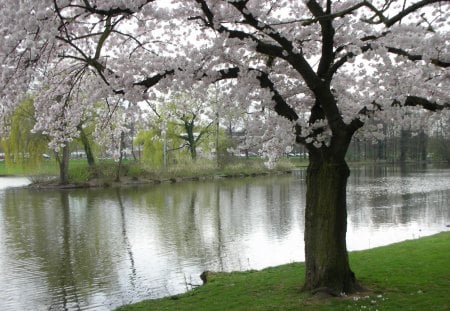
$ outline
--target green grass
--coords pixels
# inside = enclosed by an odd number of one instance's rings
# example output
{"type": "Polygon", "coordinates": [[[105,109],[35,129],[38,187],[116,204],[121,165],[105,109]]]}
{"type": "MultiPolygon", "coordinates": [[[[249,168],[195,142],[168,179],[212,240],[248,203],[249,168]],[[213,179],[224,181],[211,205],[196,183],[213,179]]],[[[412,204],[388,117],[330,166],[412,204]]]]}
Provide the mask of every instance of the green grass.
{"type": "Polygon", "coordinates": [[[290,170],[295,167],[287,160],[283,161],[280,161],[274,170],[269,170],[264,164],[264,160],[260,158],[253,158],[247,159],[243,158],[235,161],[230,162],[218,168],[216,161],[210,160],[199,160],[195,162],[190,161],[176,165],[169,166],[166,171],[153,171],[155,175],[162,179],[181,177],[198,177],[221,176],[234,177],[245,176],[249,176],[261,174],[266,174],[290,170]]]}
{"type": "Polygon", "coordinates": [[[303,280],[304,267],[303,263],[294,263],[257,271],[226,273],[210,273],[207,285],[181,295],[155,300],[148,300],[137,304],[124,306],[118,309],[122,311],[135,310],[325,310],[450,310],[450,231],[417,240],[412,240],[374,249],[350,253],[350,261],[353,269],[366,291],[348,297],[321,299],[311,297],[300,291],[303,280]]]}
{"type": "MultiPolygon", "coordinates": [[[[147,167],[142,163],[130,160],[124,160],[122,164],[121,173],[121,177],[127,177],[134,180],[142,179],[159,180],[172,180],[190,178],[208,178],[216,176],[235,177],[257,175],[289,171],[294,168],[307,165],[307,162],[292,158],[288,159],[282,159],[274,170],[269,170],[264,164],[264,160],[260,158],[251,158],[247,159],[236,159],[218,168],[216,161],[202,159],[195,162],[191,161],[187,161],[176,165],[171,165],[166,169],[161,168],[157,169],[147,167]]],[[[105,185],[113,182],[116,176],[117,163],[112,160],[97,160],[95,168],[89,168],[86,160],[82,159],[71,159],[69,163],[69,178],[71,183],[77,184],[83,184],[90,180],[95,179],[101,180],[105,185]]],[[[7,166],[5,162],[0,162],[0,175],[29,176],[37,183],[41,182],[45,183],[51,179],[50,176],[58,177],[59,173],[58,163],[54,160],[48,160],[41,163],[36,167],[31,167],[24,165],[11,165],[7,166]]]]}
{"type": "Polygon", "coordinates": [[[43,161],[36,167],[30,167],[26,165],[7,165],[5,161],[0,161],[0,176],[23,176],[48,175],[54,175],[58,174],[58,168],[56,162],[52,160],[43,161]]]}

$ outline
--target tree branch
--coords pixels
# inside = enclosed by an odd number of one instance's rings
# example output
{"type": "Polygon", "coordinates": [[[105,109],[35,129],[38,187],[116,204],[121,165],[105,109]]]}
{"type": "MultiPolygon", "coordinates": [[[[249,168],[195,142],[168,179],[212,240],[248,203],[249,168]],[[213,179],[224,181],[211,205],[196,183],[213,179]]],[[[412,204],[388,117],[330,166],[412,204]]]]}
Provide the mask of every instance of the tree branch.
{"type": "Polygon", "coordinates": [[[268,73],[254,69],[260,73],[257,77],[259,81],[262,88],[266,88],[270,90],[273,94],[272,99],[275,103],[274,109],[277,113],[277,114],[286,118],[291,121],[295,121],[299,118],[297,114],[293,108],[284,100],[283,96],[279,93],[274,84],[270,79],[268,73]]]}
{"type": "Polygon", "coordinates": [[[436,3],[443,2],[442,0],[422,0],[407,7],[396,15],[391,18],[387,19],[384,20],[384,25],[385,23],[386,27],[390,27],[394,25],[396,23],[400,21],[406,16],[411,13],[417,10],[430,4],[436,3]]]}
{"type": "MultiPolygon", "coordinates": [[[[413,61],[418,61],[423,60],[423,55],[417,55],[411,54],[404,50],[397,48],[391,47],[387,47],[387,50],[391,53],[399,55],[404,56],[410,60],[413,61]]],[[[450,67],[450,62],[446,62],[435,58],[430,60],[431,63],[439,67],[447,68],[450,67]]]]}
{"type": "Polygon", "coordinates": [[[333,51],[335,31],[332,24],[332,19],[319,19],[323,16],[330,12],[331,8],[330,2],[327,2],[327,12],[324,12],[319,4],[315,0],[311,0],[307,2],[307,6],[310,11],[319,21],[321,27],[322,43],[321,56],[317,72],[318,76],[326,79],[326,74],[334,60],[334,51],[333,51]]]}
{"type": "Polygon", "coordinates": [[[231,3],[242,15],[247,23],[259,31],[265,34],[277,42],[286,52],[292,51],[293,47],[292,42],[288,40],[284,37],[277,31],[273,28],[266,24],[260,21],[247,9],[245,5],[246,5],[247,1],[243,1],[239,2],[233,2],[231,3]]]}
{"type": "MultiPolygon", "coordinates": [[[[363,1],[351,7],[336,13],[330,14],[329,13],[325,14],[315,15],[315,18],[301,21],[303,26],[308,26],[314,23],[318,22],[331,21],[335,19],[336,18],[343,17],[347,15],[351,14],[356,10],[366,5],[365,1],[363,1]]],[[[309,2],[306,4],[309,5],[309,2]]]]}
{"type": "Polygon", "coordinates": [[[149,88],[155,85],[161,80],[166,77],[174,74],[175,72],[175,70],[171,69],[172,70],[167,70],[162,73],[159,73],[153,76],[147,78],[139,82],[134,83],[134,85],[139,86],[143,86],[148,89],[149,88]]]}
{"type": "MultiPolygon", "coordinates": [[[[112,17],[114,16],[123,15],[130,15],[136,13],[136,11],[134,11],[128,8],[123,8],[117,7],[106,9],[100,9],[95,5],[91,5],[88,0],[83,0],[84,6],[79,4],[71,4],[67,7],[79,8],[82,9],[86,12],[93,14],[112,17]]],[[[142,7],[151,2],[153,2],[156,0],[147,0],[146,2],[141,5],[137,8],[138,12],[142,7]]]]}
{"type": "MultiPolygon", "coordinates": [[[[341,67],[350,59],[356,56],[353,52],[349,52],[343,56],[331,66],[327,74],[327,79],[331,79],[333,75],[337,72],[337,70],[341,67]]],[[[385,47],[389,52],[393,54],[404,56],[409,60],[414,61],[420,61],[424,60],[423,55],[411,54],[404,50],[399,48],[391,47],[385,47]]],[[[432,64],[438,67],[446,68],[450,67],[450,62],[443,61],[436,58],[429,59],[432,64]]],[[[371,43],[361,47],[362,54],[372,49],[371,43]]]]}
{"type": "Polygon", "coordinates": [[[105,22],[105,29],[103,33],[101,35],[98,41],[94,57],[94,59],[98,60],[100,56],[101,52],[101,50],[106,40],[111,33],[111,32],[113,28],[111,22],[111,17],[108,16],[105,22]]]}
{"type": "MultiPolygon", "coordinates": [[[[427,110],[435,112],[444,110],[445,109],[450,109],[450,102],[445,103],[441,104],[438,104],[427,99],[422,97],[409,95],[406,99],[403,105],[406,106],[419,106],[427,110]]],[[[401,106],[400,102],[394,100],[393,105],[396,105],[401,106]]]]}
{"type": "MultiPolygon", "coordinates": [[[[298,116],[294,109],[288,104],[280,93],[279,93],[274,84],[270,79],[268,73],[258,69],[251,68],[247,71],[254,71],[258,73],[257,78],[262,88],[269,89],[273,94],[272,99],[275,104],[274,109],[277,113],[277,114],[286,118],[291,121],[298,120],[298,116]]],[[[239,77],[240,70],[237,66],[232,68],[224,69],[218,71],[218,77],[213,81],[216,82],[221,81],[221,80],[237,78],[239,77]]]]}
{"type": "MultiPolygon", "coordinates": [[[[404,104],[397,100],[393,100],[391,105],[399,107],[405,106],[414,107],[419,106],[426,110],[435,112],[442,111],[446,109],[450,109],[450,102],[445,103],[441,104],[438,104],[427,99],[423,97],[415,96],[411,95],[406,97],[404,104]]],[[[371,102],[375,109],[368,109],[367,106],[363,107],[358,113],[359,116],[363,116],[370,117],[374,112],[379,111],[383,111],[383,107],[379,104],[375,102],[371,102]]],[[[364,126],[364,122],[359,119],[361,118],[356,118],[351,121],[349,128],[354,131],[355,131],[364,126]]]]}

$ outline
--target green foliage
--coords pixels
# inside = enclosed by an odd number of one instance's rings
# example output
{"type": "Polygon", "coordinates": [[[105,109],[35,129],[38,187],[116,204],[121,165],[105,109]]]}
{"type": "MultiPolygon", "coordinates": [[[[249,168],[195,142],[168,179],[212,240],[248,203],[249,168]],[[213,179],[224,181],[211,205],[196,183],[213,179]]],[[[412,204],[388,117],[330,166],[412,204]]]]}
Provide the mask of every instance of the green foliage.
{"type": "Polygon", "coordinates": [[[5,152],[5,157],[6,165],[10,167],[22,167],[36,170],[42,166],[44,159],[42,155],[48,151],[47,145],[48,141],[46,136],[39,133],[32,133],[31,131],[35,125],[33,99],[27,98],[20,104],[14,112],[11,118],[9,136],[2,141],[5,152]]]}
{"type": "Polygon", "coordinates": [[[450,276],[450,232],[416,240],[408,241],[374,249],[350,253],[350,260],[356,274],[367,289],[363,292],[348,297],[332,298],[321,298],[311,297],[301,291],[304,273],[304,263],[294,263],[257,271],[225,273],[208,273],[208,281],[206,285],[181,295],[161,299],[145,301],[137,304],[125,306],[118,309],[122,311],[133,310],[393,310],[449,310],[450,302],[448,295],[450,276]]]}
{"type": "MultiPolygon", "coordinates": [[[[69,163],[69,178],[70,182],[75,184],[80,183],[82,184],[89,181],[93,179],[97,179],[102,180],[107,183],[112,183],[116,176],[117,166],[117,162],[110,160],[105,160],[99,161],[91,168],[86,161],[82,159],[76,160],[72,159],[69,163]]],[[[121,175],[136,178],[145,174],[145,171],[138,165],[134,162],[130,162],[124,159],[121,168],[121,175]]]]}
{"type": "MultiPolygon", "coordinates": [[[[212,104],[204,101],[193,94],[187,93],[176,93],[169,101],[165,102],[163,107],[153,108],[157,116],[156,124],[158,129],[161,129],[163,124],[166,126],[166,137],[172,147],[168,149],[173,151],[180,150],[186,150],[188,155],[195,160],[197,157],[197,149],[201,148],[202,151],[207,152],[213,148],[215,139],[211,140],[215,132],[214,121],[205,116],[205,109],[212,104]]],[[[174,157],[184,156],[184,152],[178,152],[174,157]]]]}
{"type": "Polygon", "coordinates": [[[222,167],[234,161],[234,156],[227,151],[231,148],[235,148],[236,146],[236,142],[231,139],[230,137],[223,129],[219,128],[219,138],[217,151],[218,153],[218,164],[221,168],[222,167]]]}
{"type": "Polygon", "coordinates": [[[133,179],[137,179],[146,175],[147,175],[147,173],[145,169],[140,165],[136,162],[133,162],[126,165],[126,176],[130,177],[133,179]]]}
{"type": "Polygon", "coordinates": [[[52,160],[46,160],[41,163],[38,167],[31,168],[27,166],[9,165],[3,161],[0,162],[0,175],[26,176],[37,176],[41,175],[45,176],[52,175],[58,175],[58,167],[56,161],[52,160]]]}
{"type": "Polygon", "coordinates": [[[84,160],[70,160],[69,163],[69,178],[70,182],[79,183],[85,182],[92,178],[93,174],[92,170],[88,165],[88,163],[84,160]]]}
{"type": "Polygon", "coordinates": [[[163,142],[159,137],[160,133],[154,129],[146,131],[140,131],[137,136],[135,140],[136,144],[143,146],[143,149],[141,155],[141,161],[148,166],[153,168],[157,168],[162,167],[163,163],[163,152],[164,154],[163,146],[164,146],[163,142]]]}

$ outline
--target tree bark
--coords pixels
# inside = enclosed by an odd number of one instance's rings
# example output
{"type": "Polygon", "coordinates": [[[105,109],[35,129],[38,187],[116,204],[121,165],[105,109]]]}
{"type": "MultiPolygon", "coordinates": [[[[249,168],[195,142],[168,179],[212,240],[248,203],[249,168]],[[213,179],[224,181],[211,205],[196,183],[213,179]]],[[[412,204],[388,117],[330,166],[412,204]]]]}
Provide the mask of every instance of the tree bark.
{"type": "Polygon", "coordinates": [[[58,159],[60,172],[60,183],[61,185],[65,185],[69,183],[69,156],[70,156],[68,143],[66,142],[65,146],[62,149],[62,154],[60,158],[58,159]]]}
{"type": "Polygon", "coordinates": [[[350,269],[346,244],[347,217],[346,204],[346,189],[347,181],[350,171],[343,157],[338,160],[331,157],[327,158],[315,156],[310,156],[310,162],[307,172],[307,186],[305,220],[305,257],[306,271],[304,289],[313,293],[322,292],[336,296],[355,291],[359,287],[356,281],[354,273],[350,269]]]}
{"type": "Polygon", "coordinates": [[[194,142],[193,145],[189,145],[189,148],[192,160],[195,161],[196,161],[197,157],[197,155],[196,146],[194,142]]]}
{"type": "Polygon", "coordinates": [[[120,173],[122,166],[123,155],[123,151],[125,146],[125,134],[122,130],[120,138],[119,153],[119,157],[116,169],[116,172],[115,181],[118,182],[120,181],[120,173]]]}
{"type": "Polygon", "coordinates": [[[402,129],[400,135],[400,153],[399,162],[402,163],[406,163],[407,155],[409,150],[410,140],[411,134],[409,130],[402,129]]]}
{"type": "Polygon", "coordinates": [[[80,138],[83,145],[85,151],[88,164],[91,168],[95,166],[95,160],[90,143],[88,138],[85,132],[81,126],[78,128],[80,132],[80,138]]]}
{"type": "Polygon", "coordinates": [[[422,130],[421,129],[418,135],[418,160],[422,162],[426,162],[427,160],[427,137],[426,133],[422,130]]]}

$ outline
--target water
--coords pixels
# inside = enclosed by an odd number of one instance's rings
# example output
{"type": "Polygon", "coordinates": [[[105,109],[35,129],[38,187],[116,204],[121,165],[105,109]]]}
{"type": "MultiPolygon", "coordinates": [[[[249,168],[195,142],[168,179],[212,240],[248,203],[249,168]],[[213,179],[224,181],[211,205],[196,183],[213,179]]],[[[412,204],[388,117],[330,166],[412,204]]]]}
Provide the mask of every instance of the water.
{"type": "MultiPolygon", "coordinates": [[[[85,189],[58,191],[42,191],[4,187],[28,182],[0,178],[0,223],[0,310],[110,310],[122,304],[179,293],[191,288],[191,284],[200,284],[199,274],[205,270],[226,271],[261,268],[304,259],[303,248],[303,218],[306,186],[299,175],[160,185],[121,189],[85,189]]],[[[350,250],[363,249],[419,237],[450,229],[446,227],[450,222],[450,169],[414,169],[408,171],[382,166],[353,169],[348,188],[348,246],[350,250]]]]}
{"type": "Polygon", "coordinates": [[[6,177],[0,176],[0,191],[6,189],[13,187],[19,187],[30,184],[31,181],[28,178],[24,177],[6,177]]]}

